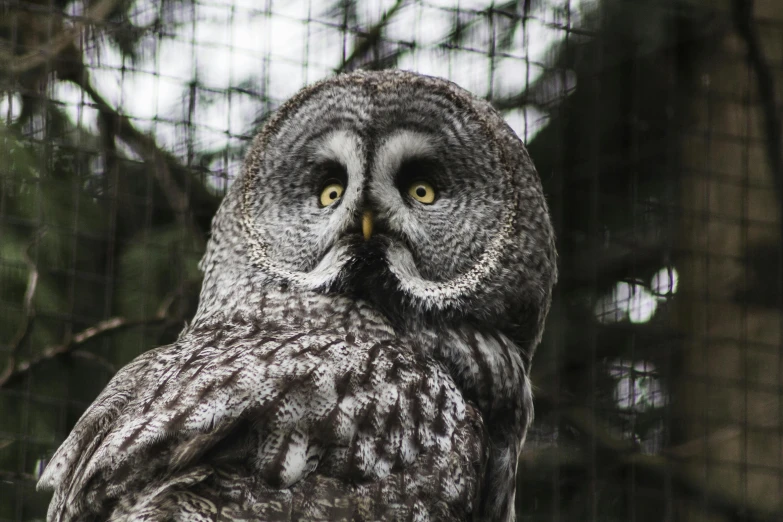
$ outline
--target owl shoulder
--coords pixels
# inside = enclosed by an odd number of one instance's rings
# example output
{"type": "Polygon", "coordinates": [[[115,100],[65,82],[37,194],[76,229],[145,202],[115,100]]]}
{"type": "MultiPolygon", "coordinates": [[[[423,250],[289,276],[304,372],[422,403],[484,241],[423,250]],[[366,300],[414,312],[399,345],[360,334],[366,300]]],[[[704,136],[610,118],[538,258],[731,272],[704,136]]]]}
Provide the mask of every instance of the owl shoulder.
{"type": "MultiPolygon", "coordinates": [[[[260,477],[270,487],[279,489],[293,487],[315,471],[352,482],[380,483],[394,473],[421,462],[423,454],[431,468],[444,470],[455,465],[450,458],[459,445],[471,445],[480,456],[484,443],[480,416],[466,404],[450,376],[438,363],[421,356],[395,339],[371,339],[359,334],[324,330],[306,331],[278,329],[253,321],[236,322],[193,328],[173,344],[147,352],[121,370],[89,408],[45,469],[38,488],[54,488],[56,494],[49,510],[73,516],[86,512],[97,513],[133,492],[141,491],[165,477],[191,470],[207,462],[253,462],[247,473],[260,477]]],[[[447,496],[475,497],[475,462],[465,462],[458,481],[447,496]]]]}

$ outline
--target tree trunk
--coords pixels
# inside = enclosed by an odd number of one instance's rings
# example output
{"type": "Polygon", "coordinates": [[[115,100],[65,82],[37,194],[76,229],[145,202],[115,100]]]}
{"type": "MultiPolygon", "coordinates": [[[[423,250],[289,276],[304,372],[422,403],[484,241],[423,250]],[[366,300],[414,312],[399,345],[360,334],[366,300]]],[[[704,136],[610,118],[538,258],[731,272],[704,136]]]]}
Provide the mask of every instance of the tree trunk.
{"type": "MultiPolygon", "coordinates": [[[[770,144],[769,121],[779,126],[783,79],[783,39],[779,36],[783,21],[783,3],[777,1],[756,2],[750,15],[752,36],[759,43],[755,59],[749,55],[748,35],[738,30],[736,2],[724,0],[714,3],[726,24],[712,55],[696,64],[698,85],[693,87],[681,143],[683,167],[681,174],[680,290],[677,318],[684,337],[681,366],[672,395],[672,409],[680,443],[671,451],[683,460],[683,472],[714,495],[681,503],[680,518],[687,521],[751,520],[781,512],[783,494],[783,410],[781,342],[781,232],[779,172],[771,158],[781,154],[780,143],[770,144]],[[735,517],[713,515],[707,505],[727,499],[743,508],[735,517]],[[759,87],[759,80],[766,81],[758,67],[768,67],[772,96],[759,87]],[[770,113],[770,101],[778,108],[770,113]]],[[[705,7],[708,0],[697,0],[705,7]]]]}

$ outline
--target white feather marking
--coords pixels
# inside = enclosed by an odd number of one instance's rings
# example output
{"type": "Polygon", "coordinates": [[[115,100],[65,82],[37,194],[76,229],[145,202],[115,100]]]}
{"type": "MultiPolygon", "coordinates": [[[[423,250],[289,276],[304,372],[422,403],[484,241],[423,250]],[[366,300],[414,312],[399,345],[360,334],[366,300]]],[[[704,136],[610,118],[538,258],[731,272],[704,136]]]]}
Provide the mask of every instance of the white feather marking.
{"type": "Polygon", "coordinates": [[[347,258],[344,246],[332,243],[351,225],[351,217],[355,214],[357,206],[360,202],[364,175],[364,163],[363,144],[359,136],[346,130],[337,130],[325,136],[321,143],[317,145],[314,153],[317,159],[336,161],[345,167],[347,172],[347,185],[340,204],[330,218],[328,226],[322,228],[321,232],[316,239],[319,251],[326,253],[317,266],[311,272],[303,272],[290,269],[269,259],[265,240],[248,212],[249,204],[249,190],[246,186],[242,201],[242,226],[248,237],[248,254],[255,265],[262,268],[271,275],[293,283],[305,289],[317,289],[328,285],[336,278],[347,258]]]}
{"type": "Polygon", "coordinates": [[[307,465],[308,439],[307,435],[300,430],[295,430],[290,436],[288,449],[284,458],[284,462],[280,480],[283,488],[288,487],[301,479],[306,469],[307,465]]]}
{"type": "Polygon", "coordinates": [[[327,135],[316,149],[316,156],[322,160],[332,160],[337,162],[346,167],[348,175],[348,185],[355,185],[357,181],[361,187],[361,181],[364,164],[364,159],[362,153],[362,142],[359,136],[346,130],[337,130],[327,135]]]}
{"type": "MultiPolygon", "coordinates": [[[[347,175],[346,186],[340,204],[334,208],[327,225],[320,228],[316,240],[319,252],[324,252],[352,223],[352,219],[362,199],[361,195],[364,179],[364,163],[363,144],[360,137],[346,130],[337,130],[327,135],[316,148],[314,155],[320,161],[334,161],[345,167],[347,175]]],[[[319,266],[323,266],[323,259],[319,266]]]]}
{"type": "Polygon", "coordinates": [[[374,178],[385,181],[384,185],[394,186],[394,178],[403,162],[408,159],[419,158],[430,158],[434,156],[435,148],[432,142],[435,137],[423,133],[406,130],[401,130],[387,137],[378,148],[373,169],[375,174],[374,178]]]}
{"type": "Polygon", "coordinates": [[[370,193],[372,197],[384,210],[383,216],[392,228],[398,230],[415,241],[427,241],[429,236],[427,229],[421,225],[419,221],[412,216],[409,208],[401,203],[404,196],[400,193],[395,179],[401,167],[406,160],[432,158],[435,154],[435,148],[432,142],[435,137],[422,133],[405,130],[401,130],[388,137],[379,145],[373,166],[372,182],[370,186],[370,193]]]}

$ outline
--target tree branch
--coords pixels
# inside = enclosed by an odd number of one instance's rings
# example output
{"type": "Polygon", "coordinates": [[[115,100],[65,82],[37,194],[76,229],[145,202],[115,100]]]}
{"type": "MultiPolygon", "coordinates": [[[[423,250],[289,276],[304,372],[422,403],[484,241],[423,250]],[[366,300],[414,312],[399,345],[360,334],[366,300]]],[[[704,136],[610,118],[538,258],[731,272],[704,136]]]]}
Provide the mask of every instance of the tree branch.
{"type": "MultiPolygon", "coordinates": [[[[684,496],[714,512],[738,522],[770,522],[780,519],[780,513],[766,512],[746,506],[730,496],[713,491],[705,484],[689,476],[679,468],[680,460],[672,454],[650,455],[641,453],[633,441],[620,439],[613,435],[594,414],[588,407],[563,408],[560,414],[562,419],[581,433],[584,440],[595,443],[596,453],[602,467],[623,469],[633,467],[637,476],[660,482],[670,479],[676,491],[681,492],[684,496]]],[[[520,464],[527,466],[538,463],[559,466],[587,466],[595,464],[583,456],[590,451],[589,445],[578,454],[571,451],[562,452],[562,448],[553,448],[554,455],[549,454],[546,448],[539,449],[526,456],[522,453],[520,464]]]]}
{"type": "Polygon", "coordinates": [[[25,481],[36,482],[37,478],[32,474],[19,472],[15,472],[0,470],[0,478],[4,481],[14,482],[19,481],[25,481]]]}
{"type": "MultiPolygon", "coordinates": [[[[756,74],[759,98],[763,107],[764,127],[766,138],[766,154],[779,202],[783,208],[783,130],[776,102],[776,92],[774,76],[768,62],[764,56],[756,29],[753,22],[753,0],[732,0],[733,19],[736,30],[745,42],[747,47],[748,59],[756,74]]],[[[782,219],[780,237],[783,242],[783,221],[782,219]]]]}
{"type": "Polygon", "coordinates": [[[0,378],[0,388],[7,386],[12,382],[31,371],[36,367],[58,356],[68,354],[95,362],[113,372],[115,367],[107,360],[95,354],[77,349],[82,345],[101,336],[138,326],[146,326],[164,323],[177,320],[170,316],[169,312],[175,301],[177,296],[181,294],[184,285],[181,286],[164,298],[154,316],[135,320],[117,316],[99,322],[71,336],[62,343],[44,349],[40,355],[30,360],[14,366],[0,378]]]}
{"type": "Polygon", "coordinates": [[[70,28],[64,29],[43,45],[38,48],[17,57],[13,57],[4,52],[0,53],[0,61],[7,62],[7,72],[17,75],[24,73],[41,65],[64,52],[69,46],[73,45],[76,38],[83,29],[88,25],[102,22],[115,7],[119,0],[101,0],[90,7],[80,21],[74,23],[70,28]]]}
{"type": "Polygon", "coordinates": [[[385,12],[380,21],[367,32],[363,41],[354,47],[353,51],[335,71],[335,73],[339,73],[353,70],[357,64],[355,64],[379,43],[384,29],[390,20],[406,2],[406,0],[398,0],[390,9],[385,12]]]}
{"type": "MultiPolygon", "coordinates": [[[[152,171],[180,225],[191,231],[194,237],[203,242],[204,236],[195,223],[190,207],[189,199],[187,195],[175,180],[170,166],[178,164],[177,160],[167,153],[160,149],[154,139],[136,129],[127,117],[116,111],[97,91],[90,82],[89,75],[85,68],[82,73],[69,80],[84,90],[93,101],[101,115],[112,127],[117,137],[127,144],[132,150],[152,166],[152,171]]],[[[178,166],[184,170],[184,166],[178,166]]]]}
{"type": "MultiPolygon", "coordinates": [[[[36,367],[58,356],[71,353],[78,347],[103,335],[114,333],[133,327],[157,324],[167,321],[168,317],[158,315],[144,319],[132,320],[122,317],[114,317],[100,322],[72,336],[63,343],[46,348],[39,356],[19,364],[9,373],[0,378],[0,388],[5,387],[15,380],[29,372],[36,367]]],[[[83,358],[85,352],[81,352],[79,356],[83,358]]],[[[97,356],[89,358],[94,360],[97,356]]]]}
{"type": "MultiPolygon", "coordinates": [[[[62,30],[44,45],[17,58],[0,52],[0,64],[6,63],[9,70],[18,74],[26,72],[58,56],[64,56],[68,58],[66,66],[56,68],[60,80],[69,81],[80,87],[92,99],[101,115],[115,130],[117,137],[125,143],[139,156],[152,166],[153,175],[161,188],[178,222],[189,230],[199,243],[197,247],[202,248],[205,235],[196,224],[190,208],[190,198],[177,181],[175,175],[175,171],[188,172],[188,168],[184,166],[172,155],[162,150],[153,138],[137,130],[126,116],[120,114],[98,93],[91,83],[88,68],[84,65],[76,39],[77,35],[88,26],[103,21],[116,6],[118,0],[100,0],[88,10],[81,21],[77,22],[70,28],[62,30]]],[[[209,200],[215,203],[210,210],[216,210],[218,199],[203,189],[199,194],[202,204],[209,200]]]]}

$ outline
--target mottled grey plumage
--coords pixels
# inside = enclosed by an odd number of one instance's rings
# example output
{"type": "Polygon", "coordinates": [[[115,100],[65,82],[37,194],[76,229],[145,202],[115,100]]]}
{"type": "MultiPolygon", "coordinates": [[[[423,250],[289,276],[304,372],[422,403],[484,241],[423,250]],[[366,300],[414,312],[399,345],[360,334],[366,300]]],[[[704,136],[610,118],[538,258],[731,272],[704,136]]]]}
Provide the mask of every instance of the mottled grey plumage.
{"type": "Polygon", "coordinates": [[[556,273],[553,234],[537,174],[521,142],[491,107],[448,81],[397,71],[344,74],[305,89],[284,105],[255,139],[241,175],[229,191],[213,223],[213,234],[202,263],[205,276],[198,312],[175,344],[147,352],[120,371],[81,419],[47,467],[39,485],[55,489],[49,520],[509,520],[513,519],[516,463],[533,410],[528,368],[542,330],[556,273]],[[433,204],[422,204],[405,191],[410,181],[428,180],[438,192],[433,204]],[[319,192],[331,177],[345,188],[337,204],[318,205],[319,192]],[[364,239],[361,224],[364,213],[373,212],[374,233],[364,239]]]}

